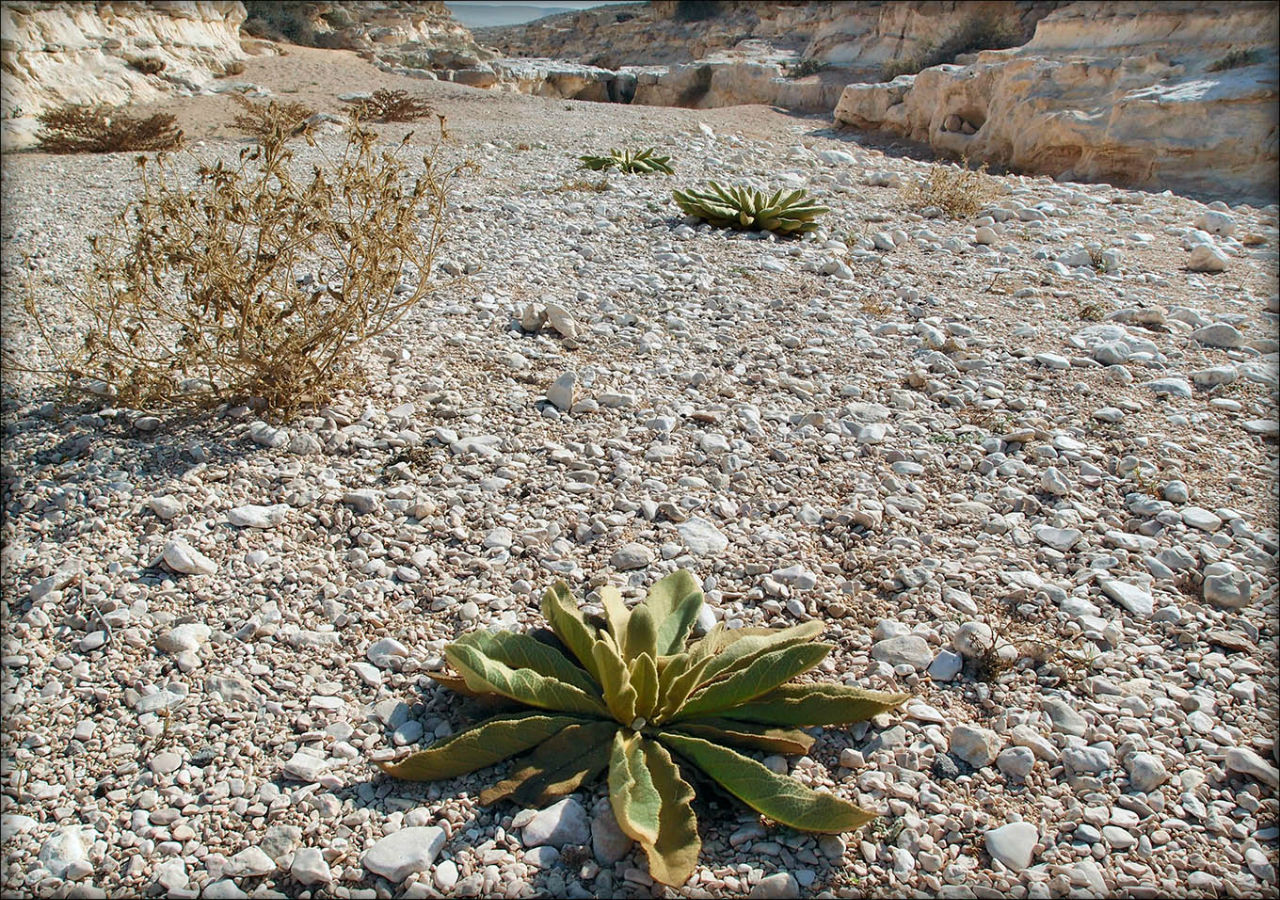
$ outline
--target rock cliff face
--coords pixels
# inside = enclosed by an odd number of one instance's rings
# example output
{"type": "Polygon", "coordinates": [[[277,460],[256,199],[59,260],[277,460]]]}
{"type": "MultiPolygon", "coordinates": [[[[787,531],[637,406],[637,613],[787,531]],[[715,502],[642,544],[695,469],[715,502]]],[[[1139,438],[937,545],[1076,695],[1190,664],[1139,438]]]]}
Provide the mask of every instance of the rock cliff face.
{"type": "Polygon", "coordinates": [[[1008,3],[991,0],[915,3],[849,2],[775,3],[725,2],[688,5],[670,2],[605,7],[551,17],[521,26],[476,30],[477,38],[509,56],[557,57],[636,74],[635,103],[706,108],[743,104],[768,104],[804,112],[826,112],[833,108],[845,83],[877,79],[884,64],[967,48],[965,42],[1000,38],[1017,44],[1029,38],[1036,22],[1061,3],[1043,0],[1008,3]],[[798,78],[788,76],[793,67],[802,61],[820,71],[798,78]]]}
{"type": "MultiPolygon", "coordinates": [[[[711,14],[702,19],[678,16],[678,3],[638,3],[596,8],[546,17],[524,25],[474,29],[476,39],[507,56],[556,58],[576,61],[610,69],[632,66],[678,65],[699,60],[715,52],[732,48],[742,39],[752,37],[761,24],[761,17],[779,13],[792,17],[803,14],[806,4],[721,2],[704,5],[711,14]]],[[[788,34],[785,48],[795,55],[803,48],[805,35],[788,34]]],[[[827,3],[814,3],[814,7],[831,6],[827,3]]]]}
{"type": "Polygon", "coordinates": [[[435,72],[470,67],[493,57],[492,53],[479,47],[468,30],[454,19],[442,2],[398,2],[394,0],[370,0],[363,2],[275,2],[271,0],[251,0],[245,4],[248,15],[244,31],[259,37],[330,49],[347,49],[359,51],[372,61],[381,65],[435,72]]]}
{"type": "Polygon", "coordinates": [[[925,143],[946,154],[1070,180],[1104,181],[1131,186],[1247,195],[1267,203],[1275,199],[1277,159],[1277,9],[1269,2],[1222,4],[1191,2],[1153,4],[1081,2],[1059,9],[1038,23],[1033,40],[1018,49],[980,53],[972,64],[937,66],[886,84],[849,84],[835,109],[835,120],[860,128],[888,130],[925,143]]]}
{"type": "Polygon", "coordinates": [[[241,2],[100,2],[96,3],[8,2],[0,10],[0,63],[5,75],[0,91],[0,115],[5,121],[6,136],[19,144],[34,130],[36,113],[57,105],[102,102],[114,105],[151,99],[165,92],[199,92],[244,56],[238,31],[247,14],[241,2]]]}
{"type": "Polygon", "coordinates": [[[768,52],[789,59],[804,58],[831,65],[873,67],[904,57],[922,57],[946,44],[978,22],[1021,43],[1031,36],[1035,22],[1063,3],[1046,0],[1019,0],[1016,4],[994,0],[929,0],[907,4],[844,0],[840,2],[724,2],[689,8],[673,2],[610,6],[549,17],[525,25],[475,30],[477,39],[507,55],[567,58],[609,68],[690,64],[753,44],[766,47],[768,52]],[[703,18],[691,18],[683,9],[703,10],[703,18]]]}

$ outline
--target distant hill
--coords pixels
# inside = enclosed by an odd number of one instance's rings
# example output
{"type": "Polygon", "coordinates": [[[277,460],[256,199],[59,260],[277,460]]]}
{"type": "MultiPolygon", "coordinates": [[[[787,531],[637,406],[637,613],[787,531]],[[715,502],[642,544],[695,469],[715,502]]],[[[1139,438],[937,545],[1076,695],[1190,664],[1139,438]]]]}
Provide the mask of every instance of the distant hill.
{"type": "Polygon", "coordinates": [[[458,22],[469,28],[494,27],[521,24],[552,15],[580,11],[571,7],[507,5],[465,2],[446,2],[445,4],[458,22]]]}

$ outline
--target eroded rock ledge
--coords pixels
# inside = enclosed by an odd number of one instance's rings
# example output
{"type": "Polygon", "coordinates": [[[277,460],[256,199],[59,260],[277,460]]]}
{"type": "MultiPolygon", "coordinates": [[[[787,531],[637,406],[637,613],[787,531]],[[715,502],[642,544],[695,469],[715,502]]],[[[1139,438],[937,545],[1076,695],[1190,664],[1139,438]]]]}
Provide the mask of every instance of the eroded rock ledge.
{"type": "Polygon", "coordinates": [[[981,52],[973,64],[938,66],[882,84],[849,84],[833,113],[837,122],[864,129],[887,130],[924,143],[945,154],[1069,180],[1110,182],[1134,187],[1234,194],[1271,203],[1277,187],[1277,100],[1276,7],[1263,1],[1225,5],[1195,2],[1155,4],[1082,2],[1057,10],[1038,23],[1033,40],[1018,49],[981,52]],[[1232,51],[1248,55],[1241,66],[1214,71],[1232,51]]]}

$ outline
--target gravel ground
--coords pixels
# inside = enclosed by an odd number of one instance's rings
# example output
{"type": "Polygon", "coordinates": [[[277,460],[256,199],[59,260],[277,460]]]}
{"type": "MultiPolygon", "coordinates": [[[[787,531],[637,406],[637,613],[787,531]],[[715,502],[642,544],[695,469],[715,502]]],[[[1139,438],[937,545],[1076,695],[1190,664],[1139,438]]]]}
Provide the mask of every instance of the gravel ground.
{"type": "MultiPolygon", "coordinates": [[[[481,167],[458,185],[443,270],[470,273],[361,352],[368,379],[311,416],[269,425],[241,406],[191,418],[166,411],[73,407],[11,373],[3,391],[3,873],[4,895],[229,897],[626,896],[1274,896],[1277,859],[1277,211],[1006,175],[986,217],[967,222],[918,215],[901,196],[928,164],[875,150],[824,121],[755,108],[689,111],[555,101],[415,83],[450,119],[449,156],[481,167]],[[537,595],[559,577],[581,595],[607,582],[634,594],[678,566],[701,577],[713,615],[732,624],[784,624],[819,617],[836,645],[824,677],[916,694],[899,715],[823,732],[810,757],[770,762],[884,814],[860,834],[816,837],[773,827],[713,796],[696,804],[705,846],[699,870],[678,892],[651,884],[641,853],[619,838],[599,785],[541,812],[475,803],[491,773],[426,786],[388,781],[368,765],[453,732],[470,713],[426,677],[461,630],[535,625],[537,595]],[[682,219],[669,193],[710,179],[807,188],[833,210],[804,241],[718,231],[682,219]],[[674,178],[601,177],[577,169],[576,153],[654,144],[674,157],[674,178]]],[[[34,251],[42,305],[60,310],[87,257],[85,240],[133,195],[132,156],[76,157],[4,156],[4,341],[31,340],[13,281],[34,251]]],[[[190,109],[214,109],[197,152],[232,159],[242,145],[220,130],[226,98],[194,98],[190,109]]],[[[315,51],[254,65],[247,78],[328,58],[315,51]]],[[[339,151],[343,138],[325,134],[298,162],[339,151]]]]}

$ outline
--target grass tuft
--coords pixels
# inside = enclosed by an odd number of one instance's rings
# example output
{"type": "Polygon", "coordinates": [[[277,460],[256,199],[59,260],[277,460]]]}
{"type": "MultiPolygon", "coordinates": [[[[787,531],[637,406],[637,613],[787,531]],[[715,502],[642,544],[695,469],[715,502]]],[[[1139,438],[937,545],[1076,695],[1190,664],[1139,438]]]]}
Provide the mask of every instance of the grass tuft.
{"type": "Polygon", "coordinates": [[[918,210],[933,207],[940,209],[948,218],[959,219],[970,218],[991,204],[1000,193],[997,180],[988,175],[986,164],[975,170],[968,167],[968,160],[964,159],[960,165],[937,164],[930,166],[929,171],[923,180],[904,186],[901,193],[908,205],[918,210]]]}

